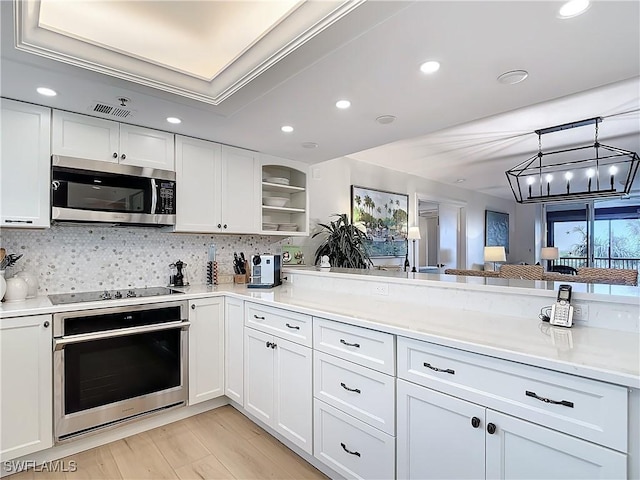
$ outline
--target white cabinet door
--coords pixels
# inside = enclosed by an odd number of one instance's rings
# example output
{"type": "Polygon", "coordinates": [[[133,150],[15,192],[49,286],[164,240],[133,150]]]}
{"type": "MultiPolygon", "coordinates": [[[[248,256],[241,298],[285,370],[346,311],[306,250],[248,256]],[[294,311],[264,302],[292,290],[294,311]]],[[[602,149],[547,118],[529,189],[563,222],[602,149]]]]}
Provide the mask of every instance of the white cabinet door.
{"type": "Polygon", "coordinates": [[[191,323],[189,331],[189,404],[194,404],[220,396],[224,394],[224,300],[220,297],[190,300],[190,312],[189,319],[191,323]]]}
{"type": "Polygon", "coordinates": [[[312,455],[312,349],[280,338],[274,338],[275,348],[274,369],[276,421],[275,429],[284,436],[308,453],[312,455]]]}
{"type": "Polygon", "coordinates": [[[229,146],[222,146],[222,175],[220,184],[223,232],[238,233],[259,233],[261,229],[261,183],[260,162],[257,153],[229,146]]]}
{"type": "Polygon", "coordinates": [[[53,115],[51,148],[52,154],[79,158],[117,163],[119,156],[119,123],[103,119],[61,111],[54,110],[53,115]]]}
{"type": "Polygon", "coordinates": [[[627,457],[623,454],[589,442],[491,410],[487,410],[485,430],[487,430],[486,441],[486,476],[491,479],[520,478],[551,479],[561,478],[566,479],[603,479],[626,478],[627,457]],[[495,430],[493,434],[486,428],[495,425],[495,430]]]}
{"type": "Polygon", "coordinates": [[[0,460],[4,461],[51,447],[53,443],[52,392],[52,340],[50,315],[35,316],[3,319],[0,323],[0,370],[2,381],[2,389],[0,393],[0,443],[1,447],[0,460]]]}
{"type": "Polygon", "coordinates": [[[0,227],[23,227],[27,228],[42,227],[46,228],[50,226],[50,124],[51,112],[48,108],[2,99],[1,104],[1,111],[0,188],[0,227]]]}
{"type": "Polygon", "coordinates": [[[231,399],[242,405],[244,397],[243,392],[243,354],[244,350],[243,346],[244,340],[244,301],[238,299],[227,297],[225,300],[225,395],[231,399]]]}
{"type": "Polygon", "coordinates": [[[119,163],[129,165],[163,170],[174,171],[175,167],[174,162],[174,135],[170,133],[140,127],[126,124],[120,124],[119,159],[119,163]]]}
{"type": "Polygon", "coordinates": [[[182,232],[210,232],[219,231],[221,226],[221,211],[219,186],[221,175],[221,166],[220,162],[221,146],[215,143],[181,136],[176,136],[176,181],[177,187],[176,210],[176,222],[175,231],[182,232]]]}
{"type": "Polygon", "coordinates": [[[485,408],[402,380],[397,380],[397,475],[399,479],[478,479],[485,477],[485,408]]]}
{"type": "Polygon", "coordinates": [[[273,336],[264,333],[250,328],[245,328],[244,336],[245,340],[244,347],[245,352],[244,371],[244,408],[250,413],[268,425],[273,425],[274,407],[274,350],[270,346],[273,340],[273,336]]]}

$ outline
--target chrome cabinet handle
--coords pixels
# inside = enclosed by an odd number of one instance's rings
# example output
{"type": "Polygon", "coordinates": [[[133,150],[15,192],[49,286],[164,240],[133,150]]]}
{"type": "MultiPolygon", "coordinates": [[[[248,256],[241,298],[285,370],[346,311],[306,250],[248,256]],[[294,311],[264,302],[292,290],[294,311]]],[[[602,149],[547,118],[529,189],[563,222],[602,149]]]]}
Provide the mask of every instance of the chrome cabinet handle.
{"type": "Polygon", "coordinates": [[[291,329],[300,330],[300,327],[298,326],[293,326],[288,323],[286,323],[286,326],[291,329]]]}
{"type": "Polygon", "coordinates": [[[535,392],[527,391],[525,392],[526,396],[531,397],[546,403],[558,405],[562,405],[570,408],[574,408],[574,403],[569,401],[563,400],[560,401],[552,400],[548,398],[538,396],[535,392]]]}
{"type": "Polygon", "coordinates": [[[344,451],[352,455],[354,455],[358,457],[362,457],[360,453],[356,451],[352,451],[348,450],[345,444],[346,443],[341,443],[341,447],[342,447],[344,451]]]}
{"type": "Polygon", "coordinates": [[[346,390],[352,392],[354,392],[360,394],[361,392],[361,390],[356,388],[351,388],[347,387],[345,383],[342,382],[340,385],[346,390]]]}
{"type": "Polygon", "coordinates": [[[34,222],[31,220],[21,220],[9,219],[5,219],[5,223],[18,223],[31,224],[34,222]]]}
{"type": "Polygon", "coordinates": [[[264,320],[265,320],[265,317],[263,316],[259,316],[254,314],[253,316],[255,319],[264,320]]]}
{"type": "Polygon", "coordinates": [[[347,346],[351,346],[353,347],[360,348],[360,344],[356,343],[349,343],[344,340],[345,339],[340,339],[340,343],[341,343],[347,346]]]}
{"type": "Polygon", "coordinates": [[[435,367],[430,364],[425,362],[424,365],[426,367],[434,371],[439,372],[446,373],[454,375],[455,373],[456,372],[452,369],[442,369],[435,367]]]}
{"type": "Polygon", "coordinates": [[[43,325],[46,329],[47,328],[50,326],[50,322],[49,321],[45,321],[43,325]]]}

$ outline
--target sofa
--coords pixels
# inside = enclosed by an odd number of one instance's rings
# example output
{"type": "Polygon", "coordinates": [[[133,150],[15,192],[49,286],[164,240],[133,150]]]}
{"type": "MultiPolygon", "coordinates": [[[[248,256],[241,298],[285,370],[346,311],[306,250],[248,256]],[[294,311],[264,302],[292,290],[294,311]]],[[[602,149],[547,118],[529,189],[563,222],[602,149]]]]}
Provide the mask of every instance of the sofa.
{"type": "Polygon", "coordinates": [[[637,286],[638,282],[638,271],[631,269],[612,269],[588,267],[581,267],[577,269],[577,275],[572,275],[555,272],[546,272],[541,265],[515,265],[505,264],[497,271],[470,270],[460,269],[445,269],[445,274],[494,278],[509,278],[563,282],[594,283],[637,286]]]}

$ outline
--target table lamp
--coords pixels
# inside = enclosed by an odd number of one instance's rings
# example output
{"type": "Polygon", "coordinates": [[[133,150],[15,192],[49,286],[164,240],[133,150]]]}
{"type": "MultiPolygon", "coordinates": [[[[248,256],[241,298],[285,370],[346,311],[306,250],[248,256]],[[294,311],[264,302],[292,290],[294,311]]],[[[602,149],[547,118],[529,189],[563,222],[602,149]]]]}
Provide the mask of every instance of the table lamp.
{"type": "Polygon", "coordinates": [[[558,247],[543,247],[541,250],[541,259],[547,260],[547,271],[550,271],[552,261],[559,259],[559,251],[558,247]]]}
{"type": "Polygon", "coordinates": [[[506,254],[504,246],[484,246],[484,262],[492,262],[494,271],[496,270],[496,262],[506,262],[506,254]]]}
{"type": "Polygon", "coordinates": [[[409,227],[408,234],[407,238],[413,241],[413,266],[411,272],[416,273],[417,272],[416,267],[416,241],[421,239],[419,227],[409,227]]]}

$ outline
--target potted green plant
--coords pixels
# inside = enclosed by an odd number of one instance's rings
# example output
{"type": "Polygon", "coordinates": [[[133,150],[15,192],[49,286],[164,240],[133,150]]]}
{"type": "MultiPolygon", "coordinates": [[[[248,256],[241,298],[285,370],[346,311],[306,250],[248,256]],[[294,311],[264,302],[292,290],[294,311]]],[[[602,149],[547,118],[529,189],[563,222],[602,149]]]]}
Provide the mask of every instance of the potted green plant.
{"type": "Polygon", "coordinates": [[[328,256],[333,267],[356,268],[369,268],[372,264],[370,257],[365,244],[366,234],[350,221],[347,214],[335,214],[338,220],[332,221],[328,224],[317,224],[323,229],[315,233],[312,238],[314,238],[319,235],[326,235],[326,237],[317,249],[315,253],[315,262],[316,266],[323,255],[328,256]]]}

